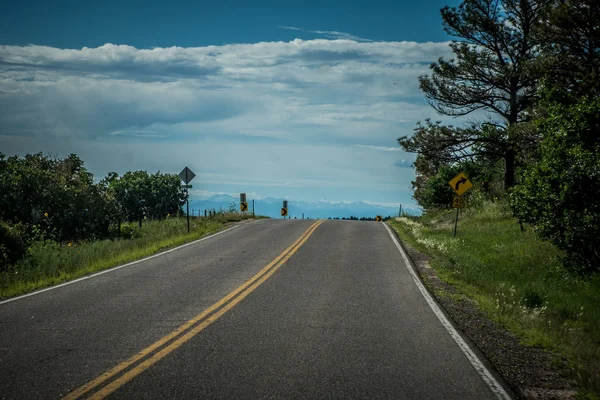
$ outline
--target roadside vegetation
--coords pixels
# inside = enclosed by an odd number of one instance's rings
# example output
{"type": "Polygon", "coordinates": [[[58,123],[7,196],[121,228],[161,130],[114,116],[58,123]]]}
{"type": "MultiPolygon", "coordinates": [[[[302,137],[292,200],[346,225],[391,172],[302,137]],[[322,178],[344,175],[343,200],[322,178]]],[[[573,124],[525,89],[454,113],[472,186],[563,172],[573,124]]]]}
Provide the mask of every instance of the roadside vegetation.
{"type": "Polygon", "coordinates": [[[525,224],[523,232],[507,201],[484,202],[476,208],[468,208],[460,212],[457,237],[452,237],[455,213],[449,209],[427,212],[421,217],[403,217],[388,222],[411,247],[431,257],[429,262],[440,279],[451,284],[474,301],[487,316],[518,335],[524,344],[549,349],[556,355],[557,366],[577,382],[582,398],[597,398],[600,390],[600,276],[584,277],[573,273],[562,264],[563,253],[551,244],[542,240],[531,226],[525,224]],[[568,360],[568,366],[561,365],[562,358],[568,360]]]}
{"type": "Polygon", "coordinates": [[[432,257],[432,264],[441,279],[453,284],[476,301],[489,316],[522,337],[524,343],[551,349],[569,360],[569,368],[580,386],[581,397],[600,398],[600,200],[600,2],[588,0],[464,0],[458,7],[444,7],[441,11],[443,29],[455,39],[450,45],[454,55],[449,59],[442,58],[430,65],[430,73],[419,77],[420,88],[430,104],[439,114],[447,116],[469,116],[469,122],[459,127],[429,120],[418,122],[412,134],[397,138],[402,149],[416,154],[413,196],[424,212],[420,218],[401,218],[391,223],[401,236],[418,250],[432,257]],[[475,188],[463,195],[468,207],[461,213],[458,238],[452,238],[454,212],[451,208],[454,192],[447,183],[460,172],[466,173],[475,188]]]}
{"type": "Polygon", "coordinates": [[[212,218],[190,217],[190,233],[187,232],[187,219],[183,217],[145,222],[140,230],[138,223],[124,223],[122,229],[123,235],[119,238],[73,242],[57,242],[53,240],[37,241],[30,244],[24,257],[0,273],[0,298],[7,298],[59,283],[88,274],[146,257],[167,249],[195,240],[224,229],[228,223],[251,219],[252,215],[223,211],[216,212],[212,218]]]}
{"type": "Polygon", "coordinates": [[[10,297],[154,254],[161,250],[188,242],[222,229],[227,223],[253,218],[250,214],[237,213],[235,204],[231,204],[228,210],[209,210],[209,218],[191,217],[189,234],[183,210],[187,194],[183,189],[179,177],[171,174],[149,174],[145,171],[126,172],[122,177],[112,172],[97,183],[78,157],[72,154],[64,158],[51,157],[40,154],[6,158],[0,152],[0,298],[10,297]]]}

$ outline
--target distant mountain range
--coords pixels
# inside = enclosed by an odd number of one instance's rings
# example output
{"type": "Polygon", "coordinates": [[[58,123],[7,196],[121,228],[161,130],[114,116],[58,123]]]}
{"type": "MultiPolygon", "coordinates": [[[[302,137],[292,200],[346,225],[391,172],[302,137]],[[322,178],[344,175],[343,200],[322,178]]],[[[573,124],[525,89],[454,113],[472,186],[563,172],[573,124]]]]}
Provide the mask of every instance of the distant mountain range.
{"type": "MultiPolygon", "coordinates": [[[[302,213],[307,218],[315,219],[318,218],[324,219],[329,218],[348,218],[352,216],[359,218],[365,217],[370,218],[380,215],[384,217],[389,216],[397,216],[399,211],[399,207],[389,207],[361,202],[330,202],[326,201],[310,202],[296,201],[288,200],[288,212],[291,218],[302,218],[302,213]]],[[[235,205],[235,209],[239,211],[239,197],[235,197],[225,194],[220,195],[215,195],[207,199],[201,200],[194,200],[192,195],[190,199],[190,213],[193,209],[195,215],[203,215],[205,210],[227,210],[233,202],[235,205]]],[[[279,198],[264,198],[266,199],[255,200],[255,214],[266,216],[273,218],[281,218],[280,213],[283,199],[279,198]]],[[[403,211],[413,215],[420,215],[421,211],[414,207],[403,207],[403,211]]],[[[252,212],[252,199],[249,198],[249,211],[252,212]]]]}

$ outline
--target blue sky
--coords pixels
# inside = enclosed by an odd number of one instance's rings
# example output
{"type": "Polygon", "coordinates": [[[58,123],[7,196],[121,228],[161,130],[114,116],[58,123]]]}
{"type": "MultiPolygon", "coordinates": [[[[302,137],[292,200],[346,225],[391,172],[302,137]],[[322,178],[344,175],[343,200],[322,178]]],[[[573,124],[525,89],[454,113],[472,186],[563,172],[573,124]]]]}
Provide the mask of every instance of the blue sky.
{"type": "Polygon", "coordinates": [[[310,1],[285,4],[280,1],[241,2],[237,1],[202,2],[114,1],[95,2],[67,1],[23,1],[4,6],[0,18],[0,151],[8,155],[41,152],[56,154],[78,153],[98,179],[110,171],[145,170],[177,173],[187,164],[196,174],[193,195],[201,197],[216,193],[248,193],[255,197],[287,197],[304,201],[329,200],[411,204],[412,156],[401,151],[395,138],[411,133],[417,121],[428,117],[451,121],[435,114],[418,89],[417,77],[428,72],[428,64],[442,56],[451,57],[446,34],[442,31],[439,8],[459,2],[426,0],[417,2],[366,2],[310,1]]]}

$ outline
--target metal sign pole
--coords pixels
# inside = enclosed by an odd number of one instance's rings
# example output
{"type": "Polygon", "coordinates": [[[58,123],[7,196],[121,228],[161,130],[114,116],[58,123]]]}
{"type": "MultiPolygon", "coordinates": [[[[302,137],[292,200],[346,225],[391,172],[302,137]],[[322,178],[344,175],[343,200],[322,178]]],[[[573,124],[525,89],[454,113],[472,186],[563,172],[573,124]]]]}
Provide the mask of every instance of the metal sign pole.
{"type": "Polygon", "coordinates": [[[186,189],[186,194],[187,212],[187,230],[189,234],[190,232],[190,223],[189,206],[189,193],[186,189]]]}
{"type": "Polygon", "coordinates": [[[254,199],[252,201],[252,215],[255,216],[254,199]]]}
{"type": "Polygon", "coordinates": [[[456,208],[455,223],[454,227],[453,238],[455,238],[457,233],[457,224],[458,220],[459,208],[456,208]]]}

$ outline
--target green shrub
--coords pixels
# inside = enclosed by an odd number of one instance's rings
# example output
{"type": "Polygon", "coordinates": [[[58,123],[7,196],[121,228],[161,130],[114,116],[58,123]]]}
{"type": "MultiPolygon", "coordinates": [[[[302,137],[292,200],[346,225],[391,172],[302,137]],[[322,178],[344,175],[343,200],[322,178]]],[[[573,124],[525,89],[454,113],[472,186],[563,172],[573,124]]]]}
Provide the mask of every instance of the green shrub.
{"type": "Polygon", "coordinates": [[[510,198],[515,213],[521,220],[535,224],[540,236],[565,251],[564,264],[573,270],[586,273],[600,270],[600,204],[598,200],[600,191],[600,99],[589,100],[584,99],[574,106],[555,105],[549,108],[549,116],[540,125],[544,138],[541,144],[541,160],[524,171],[522,183],[513,189],[510,198]]]}
{"type": "Polygon", "coordinates": [[[121,228],[121,237],[124,239],[129,239],[134,238],[139,236],[139,232],[136,228],[131,225],[123,225],[121,228]]]}
{"type": "Polygon", "coordinates": [[[25,240],[25,227],[21,224],[13,224],[0,220],[0,271],[4,271],[12,264],[19,260],[26,254],[27,248],[27,244],[25,240]]]}

